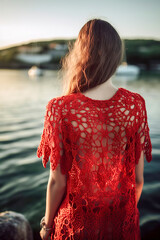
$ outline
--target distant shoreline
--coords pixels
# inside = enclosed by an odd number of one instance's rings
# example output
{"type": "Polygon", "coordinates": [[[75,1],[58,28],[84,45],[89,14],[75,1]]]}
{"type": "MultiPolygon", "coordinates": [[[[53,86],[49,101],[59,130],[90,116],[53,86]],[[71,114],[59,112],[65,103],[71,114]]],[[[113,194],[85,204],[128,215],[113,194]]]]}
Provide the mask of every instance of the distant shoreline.
{"type": "MultiPolygon", "coordinates": [[[[141,75],[146,76],[160,76],[160,70],[141,70],[140,75],[143,76],[141,75]]],[[[61,67],[58,65],[58,67],[55,63],[55,65],[53,65],[47,68],[41,67],[39,68],[45,71],[46,70],[56,71],[60,70],[61,67]]],[[[24,67],[18,68],[9,68],[5,67],[7,68],[0,68],[0,70],[24,70],[28,71],[30,68],[27,67],[26,69],[26,67],[22,68],[24,67]]]]}
{"type": "MultiPolygon", "coordinates": [[[[19,45],[3,49],[0,50],[0,69],[28,69],[35,65],[40,68],[45,69],[50,69],[55,70],[61,68],[61,59],[68,53],[69,49],[69,45],[74,43],[76,39],[70,39],[66,40],[64,39],[54,40],[47,41],[31,42],[27,44],[19,45]]],[[[128,65],[134,65],[138,66],[142,70],[147,70],[160,71],[160,41],[156,40],[136,39],[123,39],[125,50],[123,60],[123,62],[127,62],[128,65]]]]}

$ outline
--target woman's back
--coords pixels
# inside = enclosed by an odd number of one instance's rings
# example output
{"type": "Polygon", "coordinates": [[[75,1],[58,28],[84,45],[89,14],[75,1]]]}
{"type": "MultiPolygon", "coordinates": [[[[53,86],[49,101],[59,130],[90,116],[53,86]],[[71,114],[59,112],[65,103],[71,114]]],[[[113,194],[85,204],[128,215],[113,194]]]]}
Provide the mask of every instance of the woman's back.
{"type": "MultiPolygon", "coordinates": [[[[110,84],[111,77],[123,60],[124,44],[118,33],[110,23],[100,19],[94,19],[88,21],[81,29],[76,40],[66,56],[62,60],[63,94],[59,97],[51,99],[47,106],[43,133],[41,142],[37,152],[38,157],[43,156],[43,164],[45,168],[50,155],[51,178],[58,182],[57,186],[62,186],[61,189],[66,183],[66,179],[63,174],[67,175],[67,190],[54,218],[55,228],[55,234],[51,234],[51,238],[55,240],[65,239],[92,240],[129,240],[131,239],[140,240],[139,212],[137,206],[140,190],[142,190],[143,169],[144,155],[149,163],[151,160],[151,144],[145,104],[143,97],[138,94],[122,88],[116,89],[110,84]],[[56,171],[54,171],[58,165],[62,168],[56,171]]],[[[52,210],[51,205],[48,204],[46,217],[46,221],[50,223],[53,215],[49,214],[52,210]]],[[[62,191],[58,191],[56,197],[60,199],[62,191]]],[[[53,196],[52,192],[49,190],[48,196],[53,196]]],[[[49,204],[53,198],[47,197],[49,204]]]]}
{"type": "Polygon", "coordinates": [[[60,162],[62,173],[67,174],[67,190],[66,194],[54,220],[55,224],[55,232],[54,239],[92,239],[96,240],[101,239],[121,239],[125,240],[130,239],[140,239],[139,216],[139,212],[136,204],[135,179],[135,168],[138,163],[142,149],[144,151],[147,162],[151,161],[151,145],[145,105],[145,101],[139,94],[132,92],[123,88],[119,88],[117,92],[108,100],[96,100],[88,97],[81,93],[73,93],[69,95],[54,98],[48,102],[43,135],[42,140],[37,152],[38,156],[44,155],[43,162],[45,167],[50,155],[51,167],[53,171],[60,162]]]}

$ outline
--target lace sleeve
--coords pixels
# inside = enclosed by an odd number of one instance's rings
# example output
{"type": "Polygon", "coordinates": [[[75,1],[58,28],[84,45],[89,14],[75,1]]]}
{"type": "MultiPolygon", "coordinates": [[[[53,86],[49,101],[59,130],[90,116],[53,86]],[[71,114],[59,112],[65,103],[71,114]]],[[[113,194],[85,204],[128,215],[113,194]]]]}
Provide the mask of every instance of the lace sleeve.
{"type": "MultiPolygon", "coordinates": [[[[46,111],[45,115],[43,132],[41,136],[41,140],[37,150],[37,155],[39,159],[42,155],[42,163],[45,168],[50,156],[50,168],[54,171],[57,166],[59,162],[62,166],[62,164],[64,156],[64,152],[63,141],[61,123],[62,123],[61,114],[61,100],[58,101],[58,98],[53,98],[53,99],[49,101],[46,107],[46,111]]],[[[62,173],[64,173],[64,169],[63,169],[61,165],[61,169],[62,173]]]]}
{"type": "Polygon", "coordinates": [[[150,130],[148,125],[148,121],[146,107],[145,101],[143,97],[141,96],[139,103],[139,108],[140,106],[138,113],[139,118],[138,119],[138,126],[135,137],[136,137],[135,146],[136,144],[135,148],[136,164],[138,164],[141,153],[141,151],[144,151],[144,155],[146,158],[147,162],[150,162],[152,159],[152,148],[150,136],[150,130]]]}

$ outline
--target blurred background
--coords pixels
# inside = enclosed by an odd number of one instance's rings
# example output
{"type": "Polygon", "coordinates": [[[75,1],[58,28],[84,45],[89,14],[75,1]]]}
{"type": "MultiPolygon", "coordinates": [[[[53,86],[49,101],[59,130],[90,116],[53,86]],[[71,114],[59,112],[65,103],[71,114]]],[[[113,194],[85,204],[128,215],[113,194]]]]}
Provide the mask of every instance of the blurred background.
{"type": "Polygon", "coordinates": [[[144,187],[138,206],[140,213],[140,223],[142,239],[151,239],[156,240],[160,239],[160,141],[160,126],[159,122],[160,114],[160,16],[160,0],[154,0],[116,1],[106,0],[98,1],[94,0],[82,1],[32,0],[0,0],[0,7],[0,211],[12,210],[24,214],[30,223],[34,234],[34,239],[39,239],[39,221],[44,215],[47,183],[49,175],[49,163],[44,169],[41,160],[37,158],[36,153],[42,132],[45,112],[45,107],[50,99],[61,95],[62,87],[62,82],[57,73],[61,67],[60,60],[68,51],[68,43],[75,41],[82,26],[92,18],[100,18],[110,22],[116,29],[125,43],[125,54],[123,62],[113,77],[113,83],[118,87],[123,87],[129,90],[139,93],[145,98],[151,139],[153,148],[153,159],[150,164],[145,161],[144,172],[144,187]]]}

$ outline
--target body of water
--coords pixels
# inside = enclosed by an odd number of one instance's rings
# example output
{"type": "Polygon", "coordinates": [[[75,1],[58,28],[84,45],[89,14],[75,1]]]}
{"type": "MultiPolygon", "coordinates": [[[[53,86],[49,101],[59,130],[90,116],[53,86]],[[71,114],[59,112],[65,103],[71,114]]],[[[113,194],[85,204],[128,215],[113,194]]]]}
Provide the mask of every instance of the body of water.
{"type": "MultiPolygon", "coordinates": [[[[29,78],[26,70],[0,70],[0,208],[1,212],[8,210],[16,211],[25,215],[29,221],[34,231],[39,231],[39,221],[44,216],[47,184],[49,175],[49,163],[46,169],[42,166],[41,159],[37,158],[36,153],[42,132],[45,112],[45,108],[49,100],[57,96],[61,96],[61,81],[57,79],[57,71],[44,70],[44,76],[37,78],[29,78]]],[[[142,238],[154,240],[159,239],[160,219],[160,76],[143,75],[135,79],[120,77],[113,77],[113,83],[118,87],[122,87],[141,94],[145,98],[149,124],[151,140],[153,148],[153,160],[149,163],[145,161],[144,170],[144,182],[143,191],[138,206],[140,213],[140,223],[142,238]]]]}

